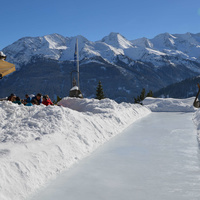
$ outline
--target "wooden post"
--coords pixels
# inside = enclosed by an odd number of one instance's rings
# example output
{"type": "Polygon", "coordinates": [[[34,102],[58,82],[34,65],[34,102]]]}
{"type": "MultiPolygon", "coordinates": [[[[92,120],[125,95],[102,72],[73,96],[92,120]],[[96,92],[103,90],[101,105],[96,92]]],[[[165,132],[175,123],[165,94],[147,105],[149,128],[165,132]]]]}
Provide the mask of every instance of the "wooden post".
{"type": "Polygon", "coordinates": [[[199,89],[193,104],[193,106],[199,108],[199,106],[200,106],[198,101],[197,100],[200,93],[200,84],[198,83],[197,85],[199,89]]]}

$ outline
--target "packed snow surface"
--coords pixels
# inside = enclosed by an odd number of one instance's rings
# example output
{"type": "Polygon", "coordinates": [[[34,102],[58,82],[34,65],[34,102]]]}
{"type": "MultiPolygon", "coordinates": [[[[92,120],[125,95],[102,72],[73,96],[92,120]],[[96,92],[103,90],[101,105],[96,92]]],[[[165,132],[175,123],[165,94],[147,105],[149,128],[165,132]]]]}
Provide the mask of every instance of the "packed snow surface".
{"type": "Polygon", "coordinates": [[[53,181],[39,191],[28,200],[121,200],[200,200],[200,195],[199,191],[200,185],[200,169],[199,160],[200,150],[196,138],[196,131],[192,119],[193,113],[189,112],[185,113],[179,112],[155,112],[142,119],[134,123],[130,126],[121,134],[99,148],[90,156],[68,171],[64,172],[53,181]]]}
{"type": "Polygon", "coordinates": [[[195,97],[193,97],[185,99],[181,99],[165,98],[155,98],[147,97],[143,102],[143,104],[153,112],[195,112],[194,114],[193,121],[197,128],[197,138],[200,144],[200,108],[195,108],[193,105],[193,103],[195,99],[195,97]]]}
{"type": "Polygon", "coordinates": [[[85,99],[65,98],[59,102],[59,106],[43,106],[45,105],[27,107],[23,105],[19,105],[6,101],[0,101],[0,180],[0,200],[22,200],[26,198],[32,193],[49,181],[53,179],[62,171],[67,169],[84,157],[88,155],[98,147],[123,130],[132,123],[138,119],[148,115],[151,111],[147,108],[143,106],[125,103],[118,104],[114,101],[109,99],[100,100],[90,99],[85,99]]]}
{"type": "Polygon", "coordinates": [[[143,104],[147,107],[152,111],[155,112],[193,112],[197,110],[194,106],[193,108],[193,104],[195,97],[193,97],[185,99],[181,99],[165,98],[157,98],[147,97],[143,102],[143,104]]]}
{"type": "Polygon", "coordinates": [[[200,144],[200,108],[195,108],[193,105],[193,103],[195,99],[195,97],[193,97],[185,99],[181,99],[165,98],[155,98],[147,97],[143,102],[143,104],[153,112],[195,112],[193,119],[193,121],[197,128],[197,138],[200,144]]]}

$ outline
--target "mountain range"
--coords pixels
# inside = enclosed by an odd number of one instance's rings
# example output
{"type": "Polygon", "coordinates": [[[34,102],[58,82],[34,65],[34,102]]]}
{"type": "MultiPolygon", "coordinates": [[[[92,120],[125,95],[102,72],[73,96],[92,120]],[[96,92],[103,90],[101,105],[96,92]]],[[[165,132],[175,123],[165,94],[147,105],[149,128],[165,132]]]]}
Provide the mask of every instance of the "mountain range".
{"type": "Polygon", "coordinates": [[[124,101],[129,102],[133,102],[133,97],[137,96],[143,88],[154,92],[171,84],[196,76],[200,73],[200,33],[194,34],[190,33],[182,34],[172,34],[166,33],[160,34],[152,39],[144,38],[133,40],[129,40],[120,34],[112,32],[99,41],[93,42],[80,35],[76,37],[67,37],[57,34],[53,34],[40,37],[25,37],[20,39],[2,50],[7,56],[7,61],[15,64],[17,71],[0,81],[0,97],[8,96],[11,93],[15,93],[21,97],[27,93],[35,93],[40,92],[43,94],[48,94],[54,99],[57,95],[61,97],[68,96],[71,86],[71,80],[74,74],[72,71],[76,70],[74,66],[74,55],[76,38],[78,38],[80,69],[80,88],[84,96],[89,98],[95,97],[96,89],[99,79],[102,83],[105,96],[120,102],[124,101]]]}

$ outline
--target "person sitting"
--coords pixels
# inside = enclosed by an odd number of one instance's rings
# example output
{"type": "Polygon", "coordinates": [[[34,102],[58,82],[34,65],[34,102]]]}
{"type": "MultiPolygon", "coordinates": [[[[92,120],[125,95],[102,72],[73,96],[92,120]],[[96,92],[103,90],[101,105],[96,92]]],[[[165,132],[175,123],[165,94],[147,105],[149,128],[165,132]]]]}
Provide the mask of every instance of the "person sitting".
{"type": "Polygon", "coordinates": [[[34,98],[37,102],[37,105],[40,105],[42,102],[41,97],[43,96],[39,93],[34,97],[33,96],[32,101],[34,98]]]}
{"type": "Polygon", "coordinates": [[[21,99],[18,97],[16,97],[14,101],[13,102],[13,103],[17,103],[19,106],[21,103],[21,99]]]}
{"type": "Polygon", "coordinates": [[[48,95],[44,95],[43,98],[42,104],[47,105],[45,106],[52,105],[54,104],[52,102],[48,95]]]}
{"type": "Polygon", "coordinates": [[[29,106],[38,105],[38,103],[36,99],[32,99],[31,102],[25,104],[25,106],[29,106]]]}
{"type": "Polygon", "coordinates": [[[31,103],[31,99],[27,93],[25,96],[26,97],[23,101],[24,104],[31,103]]]}
{"type": "Polygon", "coordinates": [[[16,95],[12,93],[8,98],[7,100],[9,101],[13,101],[11,102],[15,101],[16,97],[16,95]]]}

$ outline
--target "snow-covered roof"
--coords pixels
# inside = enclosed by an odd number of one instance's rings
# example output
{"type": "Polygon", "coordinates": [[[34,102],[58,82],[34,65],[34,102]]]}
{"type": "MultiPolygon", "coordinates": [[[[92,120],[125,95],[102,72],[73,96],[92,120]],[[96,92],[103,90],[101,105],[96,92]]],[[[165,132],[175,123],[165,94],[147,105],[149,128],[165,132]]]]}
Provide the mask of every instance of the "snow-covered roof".
{"type": "Polygon", "coordinates": [[[79,90],[78,86],[75,86],[71,88],[70,91],[77,90],[79,90]]]}
{"type": "Polygon", "coordinates": [[[1,50],[0,52],[0,56],[6,57],[4,56],[6,56],[1,50]]]}
{"type": "Polygon", "coordinates": [[[0,52],[0,60],[5,60],[6,59],[6,55],[1,51],[0,52]]]}

